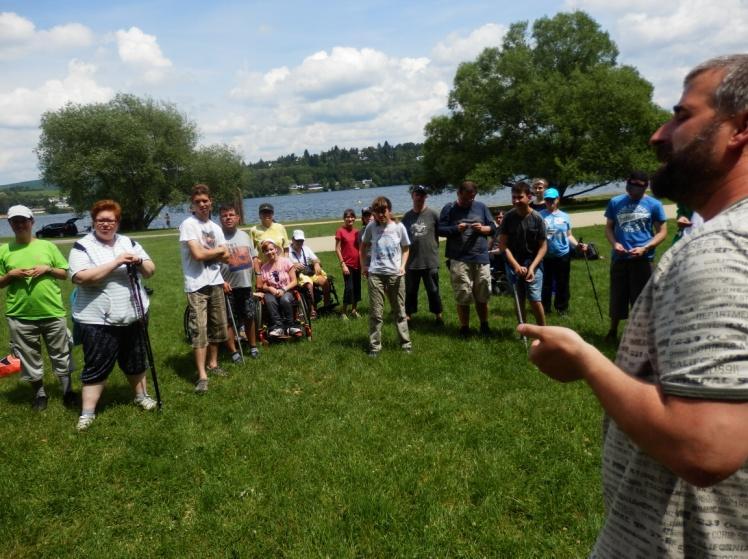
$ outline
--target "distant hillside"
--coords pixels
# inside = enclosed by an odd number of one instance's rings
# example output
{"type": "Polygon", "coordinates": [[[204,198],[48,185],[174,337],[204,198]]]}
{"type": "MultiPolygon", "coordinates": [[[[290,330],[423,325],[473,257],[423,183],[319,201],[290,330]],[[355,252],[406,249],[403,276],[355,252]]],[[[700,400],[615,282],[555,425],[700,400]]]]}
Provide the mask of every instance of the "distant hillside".
{"type": "Polygon", "coordinates": [[[4,185],[0,185],[0,190],[13,190],[17,191],[28,190],[60,190],[56,185],[51,185],[46,183],[41,179],[35,179],[37,180],[32,180],[8,184],[4,185]]]}

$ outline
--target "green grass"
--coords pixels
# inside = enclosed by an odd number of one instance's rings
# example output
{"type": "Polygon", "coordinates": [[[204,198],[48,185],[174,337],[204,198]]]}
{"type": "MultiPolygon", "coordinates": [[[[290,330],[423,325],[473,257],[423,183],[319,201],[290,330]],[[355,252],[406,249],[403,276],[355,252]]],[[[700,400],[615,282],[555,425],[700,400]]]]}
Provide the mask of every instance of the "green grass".
{"type": "MultiPolygon", "coordinates": [[[[182,337],[182,312],[185,306],[177,242],[174,236],[142,240],[157,265],[157,275],[148,282],[153,289],[151,334],[164,403],[161,414],[137,410],[122,373],[116,368],[99,406],[97,419],[87,433],[75,433],[77,413],[62,408],[59,387],[48,372],[50,407],[40,415],[30,412],[30,389],[13,378],[0,381],[1,460],[6,472],[0,491],[0,557],[432,557],[579,557],[587,554],[603,519],[599,474],[601,411],[584,384],[560,385],[549,380],[528,363],[522,342],[514,334],[513,298],[495,297],[490,303],[493,338],[459,341],[447,274],[440,274],[447,326],[435,329],[424,296],[412,327],[413,355],[400,353],[389,316],[384,327],[384,350],[377,361],[366,358],[367,320],[345,322],[333,317],[316,321],[313,340],[263,348],[260,360],[231,368],[231,377],[211,380],[209,393],[201,398],[192,393],[195,372],[190,349],[182,337]]],[[[601,343],[607,326],[598,316],[583,261],[573,261],[572,316],[550,322],[569,325],[611,355],[614,348],[601,343]]],[[[604,310],[607,302],[607,259],[590,263],[604,310]]],[[[574,232],[607,252],[601,226],[574,232]]],[[[323,253],[323,266],[336,273],[333,254],[323,253]]],[[[0,331],[0,347],[7,347],[7,329],[0,331]]]]}

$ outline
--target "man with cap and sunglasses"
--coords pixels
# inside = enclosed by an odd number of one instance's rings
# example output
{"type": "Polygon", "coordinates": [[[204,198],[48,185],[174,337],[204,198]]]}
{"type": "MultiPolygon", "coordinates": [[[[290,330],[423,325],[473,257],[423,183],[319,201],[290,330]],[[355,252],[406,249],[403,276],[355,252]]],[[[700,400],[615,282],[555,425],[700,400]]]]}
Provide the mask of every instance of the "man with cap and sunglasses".
{"type": "Polygon", "coordinates": [[[311,248],[305,244],[305,236],[303,230],[298,229],[293,231],[291,246],[289,252],[289,258],[294,265],[296,269],[299,284],[306,288],[308,291],[312,308],[311,315],[313,319],[317,317],[317,306],[314,294],[314,286],[317,285],[322,289],[323,303],[326,308],[330,303],[330,285],[326,273],[321,267],[320,260],[311,248]]]}
{"type": "Polygon", "coordinates": [[[287,256],[290,244],[287,232],[283,225],[274,221],[274,208],[272,204],[268,203],[261,203],[258,209],[260,220],[260,224],[250,228],[250,235],[259,257],[255,258],[255,271],[259,274],[262,263],[261,255],[262,257],[261,245],[263,241],[269,239],[281,250],[283,256],[287,256]]]}
{"type": "Polygon", "coordinates": [[[66,314],[58,281],[67,279],[68,264],[56,245],[48,241],[33,238],[32,231],[34,221],[32,212],[26,206],[16,205],[9,208],[8,217],[15,238],[0,248],[0,287],[8,289],[6,296],[6,313],[11,341],[14,351],[21,362],[21,378],[31,383],[34,392],[32,407],[35,411],[43,411],[47,406],[47,396],[43,381],[44,368],[41,350],[43,338],[52,367],[62,385],[63,401],[66,406],[77,405],[77,395],[73,392],[70,374],[72,367],[69,332],[67,327],[66,314]]]}
{"type": "Polygon", "coordinates": [[[627,180],[626,193],[615,197],[609,201],[605,214],[607,219],[605,233],[608,240],[612,247],[610,275],[610,328],[605,340],[616,341],[619,322],[628,318],[628,313],[652,274],[655,249],[667,236],[666,216],[663,206],[659,200],[645,194],[649,181],[648,175],[640,171],[633,171],[627,180]]]}

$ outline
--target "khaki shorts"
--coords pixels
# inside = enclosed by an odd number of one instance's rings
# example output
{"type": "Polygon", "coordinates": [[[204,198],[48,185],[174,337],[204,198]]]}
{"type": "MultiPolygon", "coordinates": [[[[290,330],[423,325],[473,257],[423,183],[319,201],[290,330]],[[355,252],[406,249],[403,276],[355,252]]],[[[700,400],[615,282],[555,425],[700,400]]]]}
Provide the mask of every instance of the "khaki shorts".
{"type": "Polygon", "coordinates": [[[469,263],[453,260],[451,260],[449,269],[451,282],[456,303],[459,305],[469,305],[474,302],[477,303],[487,303],[490,297],[490,264],[469,263]]]}
{"type": "Polygon", "coordinates": [[[190,330],[193,334],[192,343],[192,348],[202,348],[207,347],[209,343],[220,343],[227,340],[227,318],[223,288],[222,284],[204,287],[197,291],[187,293],[188,302],[192,310],[190,321],[190,330]]]}

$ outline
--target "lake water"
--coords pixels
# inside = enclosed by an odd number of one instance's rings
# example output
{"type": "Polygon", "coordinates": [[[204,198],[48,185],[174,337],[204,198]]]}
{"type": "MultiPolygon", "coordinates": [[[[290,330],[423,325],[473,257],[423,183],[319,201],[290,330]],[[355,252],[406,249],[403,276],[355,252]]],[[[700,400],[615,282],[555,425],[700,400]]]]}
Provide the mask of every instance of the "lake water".
{"type": "MultiPolygon", "coordinates": [[[[371,204],[372,200],[378,196],[386,196],[391,200],[394,213],[403,213],[412,207],[408,184],[355,190],[349,190],[243,199],[245,218],[248,225],[258,222],[258,206],[266,201],[274,206],[276,221],[283,223],[298,223],[323,219],[342,220],[342,212],[347,208],[353,208],[359,216],[360,209],[371,204]]],[[[151,224],[150,229],[161,229],[166,227],[165,215],[169,214],[172,227],[176,227],[190,214],[187,204],[179,206],[167,207],[151,224]]],[[[511,204],[511,197],[509,188],[503,188],[491,194],[478,195],[476,199],[490,206],[511,204]]],[[[45,214],[35,216],[34,231],[49,223],[64,222],[76,214],[45,214]]],[[[454,190],[427,198],[427,205],[439,210],[443,205],[456,199],[454,190]]],[[[624,183],[612,183],[592,192],[591,194],[618,194],[624,192],[624,183]]],[[[0,237],[13,236],[7,220],[3,219],[0,223],[0,237]]],[[[82,232],[90,223],[90,217],[86,214],[76,225],[82,232]]],[[[568,193],[575,192],[571,188],[568,193]]]]}

